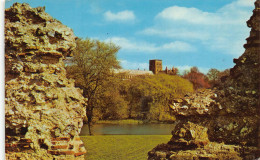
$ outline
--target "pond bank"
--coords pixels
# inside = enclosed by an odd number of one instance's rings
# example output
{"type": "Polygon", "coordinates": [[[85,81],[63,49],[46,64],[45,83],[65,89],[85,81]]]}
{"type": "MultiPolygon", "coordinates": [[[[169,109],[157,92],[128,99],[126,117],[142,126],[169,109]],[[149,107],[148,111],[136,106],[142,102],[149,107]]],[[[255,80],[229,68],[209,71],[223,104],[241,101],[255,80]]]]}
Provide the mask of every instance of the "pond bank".
{"type": "MultiPolygon", "coordinates": [[[[148,123],[150,124],[143,124],[133,123],[131,124],[127,123],[115,124],[108,123],[104,124],[94,124],[92,127],[92,133],[95,135],[171,135],[171,131],[174,129],[175,125],[176,124],[154,124],[148,123]]],[[[88,125],[84,125],[82,128],[80,135],[83,136],[89,135],[88,125]]]]}
{"type": "Polygon", "coordinates": [[[100,120],[94,123],[97,124],[141,124],[145,123],[141,120],[130,119],[127,119],[123,120],[100,120]]]}
{"type": "Polygon", "coordinates": [[[122,120],[99,120],[94,123],[97,124],[172,124],[176,121],[150,121],[144,120],[128,119],[124,119],[122,120]]]}

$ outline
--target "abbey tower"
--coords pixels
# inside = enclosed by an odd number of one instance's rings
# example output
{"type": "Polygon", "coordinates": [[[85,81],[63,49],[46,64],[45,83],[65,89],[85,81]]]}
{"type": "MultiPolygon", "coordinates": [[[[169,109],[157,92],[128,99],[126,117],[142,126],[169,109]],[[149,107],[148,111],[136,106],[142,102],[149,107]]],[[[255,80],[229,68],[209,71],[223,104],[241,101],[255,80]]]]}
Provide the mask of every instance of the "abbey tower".
{"type": "Polygon", "coordinates": [[[156,59],[152,60],[150,60],[149,63],[149,70],[153,72],[155,74],[160,73],[158,72],[162,71],[162,60],[156,59]]]}

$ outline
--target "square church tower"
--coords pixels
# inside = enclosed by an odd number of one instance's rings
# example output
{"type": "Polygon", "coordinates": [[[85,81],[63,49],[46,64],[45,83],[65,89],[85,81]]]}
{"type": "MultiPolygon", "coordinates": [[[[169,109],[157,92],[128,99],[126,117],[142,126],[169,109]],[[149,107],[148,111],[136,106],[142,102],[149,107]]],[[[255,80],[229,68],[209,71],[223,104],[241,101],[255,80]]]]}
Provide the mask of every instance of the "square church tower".
{"type": "Polygon", "coordinates": [[[155,60],[150,60],[149,63],[149,70],[153,72],[154,74],[158,74],[161,70],[162,72],[162,60],[154,59],[155,60]]]}

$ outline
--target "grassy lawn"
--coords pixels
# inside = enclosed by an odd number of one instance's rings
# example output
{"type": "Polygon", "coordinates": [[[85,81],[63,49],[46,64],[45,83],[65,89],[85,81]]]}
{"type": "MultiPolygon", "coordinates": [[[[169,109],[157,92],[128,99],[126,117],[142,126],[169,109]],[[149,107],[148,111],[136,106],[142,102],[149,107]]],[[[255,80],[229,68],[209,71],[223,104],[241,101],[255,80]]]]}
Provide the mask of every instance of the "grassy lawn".
{"type": "Polygon", "coordinates": [[[170,139],[172,135],[99,135],[95,136],[81,136],[81,139],[84,143],[87,150],[87,153],[85,159],[90,160],[146,160],[148,151],[149,151],[159,144],[163,143],[167,143],[170,139]]]}

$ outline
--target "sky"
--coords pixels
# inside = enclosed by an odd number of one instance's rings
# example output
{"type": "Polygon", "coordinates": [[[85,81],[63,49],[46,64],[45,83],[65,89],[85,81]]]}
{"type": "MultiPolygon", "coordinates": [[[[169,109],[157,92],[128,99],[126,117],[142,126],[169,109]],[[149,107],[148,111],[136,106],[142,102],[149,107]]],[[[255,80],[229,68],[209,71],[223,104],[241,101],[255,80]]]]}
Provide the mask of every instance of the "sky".
{"type": "Polygon", "coordinates": [[[77,37],[96,39],[108,42],[112,42],[121,47],[117,55],[123,69],[132,69],[149,70],[149,59],[161,59],[163,63],[163,68],[177,67],[181,71],[186,70],[193,66],[197,66],[201,72],[206,73],[211,68],[222,70],[234,67],[233,58],[238,58],[244,51],[243,44],[247,43],[245,40],[249,35],[250,29],[247,27],[246,22],[252,14],[254,0],[6,0],[5,8],[9,8],[14,2],[21,2],[29,3],[32,7],[45,6],[47,13],[72,29],[77,37]]]}

